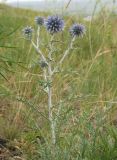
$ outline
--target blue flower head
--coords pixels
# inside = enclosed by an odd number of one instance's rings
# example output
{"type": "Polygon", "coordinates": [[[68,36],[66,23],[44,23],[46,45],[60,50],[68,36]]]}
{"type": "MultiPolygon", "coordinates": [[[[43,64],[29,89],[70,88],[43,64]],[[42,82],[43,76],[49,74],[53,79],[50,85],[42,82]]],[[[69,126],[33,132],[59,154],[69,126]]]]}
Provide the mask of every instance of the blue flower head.
{"type": "Polygon", "coordinates": [[[73,36],[79,37],[83,36],[86,30],[84,25],[80,24],[75,24],[70,28],[70,32],[71,36],[72,36],[75,37],[73,36]]]}
{"type": "Polygon", "coordinates": [[[45,24],[46,28],[49,33],[54,34],[62,31],[64,27],[64,20],[63,20],[58,16],[49,16],[45,22],[45,24]]]}
{"type": "Polygon", "coordinates": [[[29,39],[33,38],[32,37],[33,29],[31,26],[28,26],[26,27],[22,30],[25,37],[29,39]]]}
{"type": "Polygon", "coordinates": [[[37,16],[36,18],[35,16],[35,21],[37,25],[42,26],[44,23],[44,18],[42,17],[37,16]]]}

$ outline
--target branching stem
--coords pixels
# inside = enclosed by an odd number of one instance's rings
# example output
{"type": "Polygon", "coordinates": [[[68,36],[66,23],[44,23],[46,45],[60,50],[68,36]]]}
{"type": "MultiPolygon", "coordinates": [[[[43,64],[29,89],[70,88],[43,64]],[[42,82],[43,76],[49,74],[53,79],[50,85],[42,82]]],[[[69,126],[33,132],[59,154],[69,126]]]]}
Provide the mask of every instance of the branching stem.
{"type": "Polygon", "coordinates": [[[36,45],[33,41],[31,41],[33,46],[37,52],[37,54],[38,52],[41,57],[41,61],[42,59],[48,66],[48,63],[44,55],[41,51],[36,45]]]}
{"type": "MultiPolygon", "coordinates": [[[[56,143],[56,132],[55,134],[56,127],[56,123],[57,119],[54,119],[53,116],[53,111],[52,94],[52,79],[53,75],[57,70],[61,64],[62,64],[64,60],[68,55],[70,52],[70,51],[73,47],[73,42],[75,41],[75,37],[73,37],[70,44],[68,48],[64,53],[62,57],[58,63],[53,70],[52,72],[52,60],[53,46],[54,36],[51,37],[51,40],[49,46],[50,50],[48,54],[48,61],[47,59],[43,53],[41,51],[39,45],[39,37],[40,29],[38,26],[37,35],[37,41],[36,45],[33,41],[31,41],[33,46],[37,52],[40,56],[41,60],[45,62],[47,64],[47,68],[43,68],[43,76],[46,83],[48,82],[46,89],[46,93],[48,94],[48,110],[50,125],[52,140],[52,144],[55,145],[56,143]]],[[[61,105],[58,110],[57,114],[58,116],[61,109],[61,105]]]]}
{"type": "Polygon", "coordinates": [[[60,60],[57,65],[54,69],[52,73],[52,75],[56,72],[59,67],[63,62],[66,57],[67,57],[70,52],[70,51],[73,47],[73,42],[75,41],[76,37],[73,37],[71,41],[70,45],[66,51],[64,52],[63,56],[60,60]]]}

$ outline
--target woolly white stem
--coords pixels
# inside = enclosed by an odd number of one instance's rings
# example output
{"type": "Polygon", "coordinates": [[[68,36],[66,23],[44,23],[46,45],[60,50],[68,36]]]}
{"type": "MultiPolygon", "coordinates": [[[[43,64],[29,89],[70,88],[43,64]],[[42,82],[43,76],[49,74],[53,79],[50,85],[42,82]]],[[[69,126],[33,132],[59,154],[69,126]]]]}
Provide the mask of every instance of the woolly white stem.
{"type": "MultiPolygon", "coordinates": [[[[47,69],[45,67],[43,70],[43,76],[46,83],[48,80],[47,75],[48,77],[47,73],[47,69]]],[[[48,95],[49,90],[48,92],[48,87],[47,86],[44,90],[48,95]]]]}
{"type": "MultiPolygon", "coordinates": [[[[55,128],[53,117],[52,108],[52,90],[51,86],[49,87],[48,88],[48,102],[49,116],[50,124],[51,128],[52,140],[52,144],[55,145],[56,141],[55,128]]],[[[51,80],[51,78],[48,79],[51,80]]]]}
{"type": "MultiPolygon", "coordinates": [[[[52,105],[53,107],[52,102],[52,89],[51,85],[48,85],[48,102],[49,116],[50,124],[51,128],[52,140],[52,144],[55,145],[56,141],[55,127],[54,122],[52,110],[52,105]]],[[[53,47],[52,49],[52,46],[53,36],[51,39],[50,46],[50,51],[48,55],[49,60],[48,67],[48,79],[51,84],[52,82],[52,68],[51,63],[52,55],[51,57],[53,47]]]]}
{"type": "Polygon", "coordinates": [[[44,72],[43,76],[44,76],[45,81],[47,81],[47,72],[45,68],[43,71],[44,72]]]}
{"type": "Polygon", "coordinates": [[[36,45],[33,41],[31,41],[33,46],[37,52],[38,54],[39,52],[39,56],[40,54],[42,61],[43,59],[44,63],[45,61],[48,66],[48,63],[44,55],[41,51],[36,45]]]}
{"type": "Polygon", "coordinates": [[[64,60],[68,55],[70,52],[70,51],[73,47],[73,42],[75,41],[76,37],[72,37],[74,38],[72,39],[70,45],[66,51],[64,52],[63,56],[60,60],[56,67],[54,69],[52,73],[53,74],[57,71],[58,67],[62,64],[64,60]]]}
{"type": "MultiPolygon", "coordinates": [[[[50,44],[50,51],[48,55],[49,61],[48,63],[45,57],[39,48],[39,44],[37,40],[37,45],[32,41],[31,41],[33,46],[37,52],[41,57],[42,60],[47,63],[48,67],[48,75],[45,68],[43,71],[45,73],[43,73],[45,81],[49,81],[51,84],[52,80],[52,68],[51,64],[52,56],[51,57],[52,51],[52,46],[53,36],[52,36],[50,44]]],[[[52,88],[50,83],[47,87],[48,99],[48,104],[49,118],[51,130],[52,139],[52,143],[54,146],[56,142],[55,127],[53,118],[52,109],[52,105],[53,107],[52,102],[52,88]]]]}

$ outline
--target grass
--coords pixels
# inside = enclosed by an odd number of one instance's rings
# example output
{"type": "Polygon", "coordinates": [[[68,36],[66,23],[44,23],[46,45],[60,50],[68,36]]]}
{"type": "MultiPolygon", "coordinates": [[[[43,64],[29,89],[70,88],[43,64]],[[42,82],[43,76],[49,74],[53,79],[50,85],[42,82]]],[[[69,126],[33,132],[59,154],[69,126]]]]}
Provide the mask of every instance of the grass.
{"type": "MultiPolygon", "coordinates": [[[[84,38],[78,40],[75,44],[75,49],[65,62],[60,73],[55,76],[53,91],[54,109],[55,113],[57,107],[61,106],[62,109],[57,122],[58,127],[56,132],[57,136],[57,143],[54,152],[50,144],[50,133],[47,109],[47,98],[41,87],[42,73],[37,63],[38,58],[35,52],[29,42],[22,39],[21,30],[27,25],[32,25],[35,29],[34,22],[34,17],[39,14],[47,17],[48,13],[40,13],[28,10],[14,9],[0,4],[0,17],[1,22],[0,29],[0,129],[0,136],[16,143],[22,149],[24,159],[29,160],[91,160],[117,160],[117,107],[116,103],[117,95],[117,51],[116,47],[117,41],[117,35],[116,26],[117,16],[112,13],[108,12],[103,9],[91,22],[84,22],[82,18],[78,19],[77,17],[65,17],[68,28],[73,20],[83,23],[87,26],[87,32],[84,38]]],[[[69,40],[69,36],[66,30],[65,34],[61,34],[56,38],[59,40],[63,39],[61,44],[56,46],[57,50],[55,56],[59,58],[62,54],[63,49],[67,47],[66,45],[69,40]]],[[[43,29],[41,33],[43,43],[47,44],[49,38],[45,36],[45,30],[43,29]]]]}

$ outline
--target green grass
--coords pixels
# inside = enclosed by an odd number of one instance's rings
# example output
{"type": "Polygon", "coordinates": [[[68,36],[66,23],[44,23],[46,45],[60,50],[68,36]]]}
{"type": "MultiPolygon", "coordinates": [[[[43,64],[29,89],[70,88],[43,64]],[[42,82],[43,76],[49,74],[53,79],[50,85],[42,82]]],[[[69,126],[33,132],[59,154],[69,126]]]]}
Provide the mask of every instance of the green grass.
{"type": "MultiPolygon", "coordinates": [[[[17,141],[23,152],[26,160],[106,160],[117,160],[117,106],[116,102],[117,98],[117,50],[116,46],[117,42],[117,33],[116,26],[117,16],[102,10],[97,17],[91,22],[84,22],[82,18],[78,19],[77,17],[65,17],[67,24],[67,29],[75,18],[75,21],[86,24],[87,32],[83,39],[79,39],[75,44],[75,49],[62,66],[62,72],[56,75],[55,78],[53,90],[53,96],[55,111],[58,106],[61,105],[62,110],[57,123],[58,128],[56,132],[57,136],[57,143],[55,148],[53,149],[50,142],[50,133],[47,109],[47,98],[41,89],[40,82],[42,79],[42,71],[36,64],[38,57],[29,42],[22,39],[21,30],[27,25],[32,25],[35,29],[34,18],[37,15],[47,16],[47,13],[40,13],[28,10],[14,9],[0,4],[1,13],[0,11],[0,95],[0,136],[8,139],[12,141],[17,141]],[[30,68],[31,64],[35,67],[30,68]],[[61,99],[61,104],[59,103],[61,99]]],[[[57,36],[57,40],[62,40],[62,44],[56,46],[58,52],[53,56],[60,58],[64,49],[66,48],[69,40],[69,35],[66,30],[65,33],[57,36]]],[[[41,33],[42,41],[47,45],[48,39],[45,33],[44,28],[41,33]]]]}

